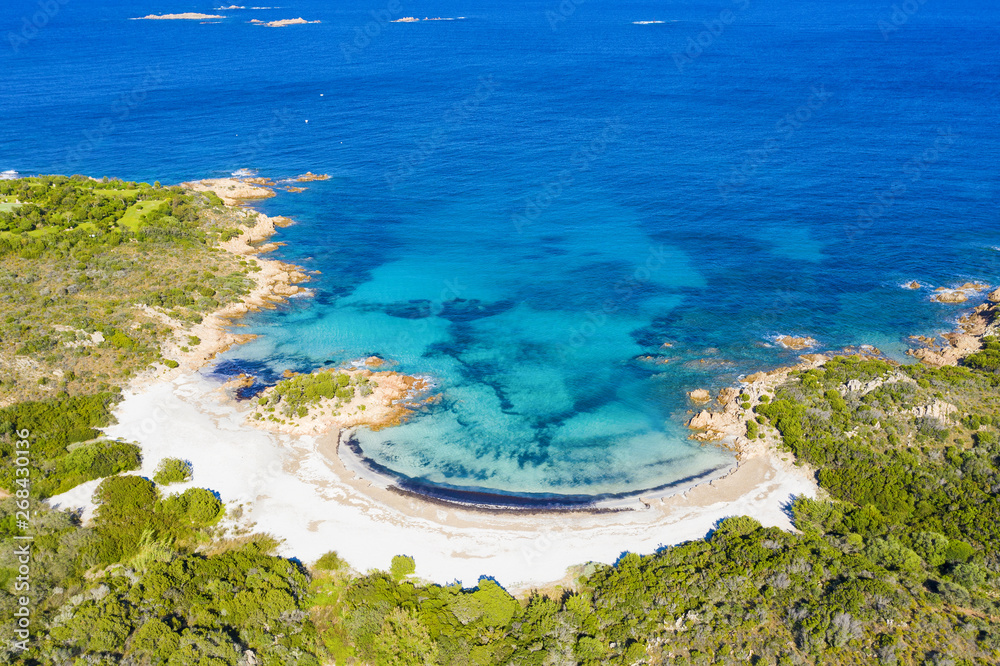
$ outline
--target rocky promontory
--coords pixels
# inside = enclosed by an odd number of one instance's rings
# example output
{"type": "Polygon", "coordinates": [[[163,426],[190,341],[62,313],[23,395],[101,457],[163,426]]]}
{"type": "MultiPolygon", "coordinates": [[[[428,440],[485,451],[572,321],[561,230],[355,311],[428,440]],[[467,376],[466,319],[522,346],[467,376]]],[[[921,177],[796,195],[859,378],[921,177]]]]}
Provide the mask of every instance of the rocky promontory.
{"type": "Polygon", "coordinates": [[[408,418],[417,409],[438,399],[428,394],[432,386],[428,378],[406,375],[393,371],[374,371],[368,365],[378,367],[386,363],[378,357],[370,357],[359,367],[324,368],[305,375],[290,373],[288,377],[260,393],[254,400],[249,419],[251,423],[265,429],[292,434],[317,434],[336,428],[342,429],[363,426],[376,429],[397,425],[408,418]]]}

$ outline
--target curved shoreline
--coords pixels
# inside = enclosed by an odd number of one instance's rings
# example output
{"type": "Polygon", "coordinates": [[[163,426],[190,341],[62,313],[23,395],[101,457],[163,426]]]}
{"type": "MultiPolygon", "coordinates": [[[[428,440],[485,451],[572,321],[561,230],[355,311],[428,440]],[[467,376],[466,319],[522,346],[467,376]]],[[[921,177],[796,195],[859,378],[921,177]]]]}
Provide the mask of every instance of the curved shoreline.
{"type": "Polygon", "coordinates": [[[529,512],[587,512],[595,514],[636,509],[646,506],[645,500],[663,498],[682,493],[699,485],[721,479],[737,470],[738,463],[718,467],[662,485],[640,490],[591,494],[576,494],[509,492],[494,489],[454,486],[421,481],[401,475],[367,457],[353,436],[353,429],[341,431],[336,453],[345,466],[360,478],[387,489],[394,489],[403,494],[473,511],[522,513],[529,512]]]}
{"type": "MultiPolygon", "coordinates": [[[[816,485],[809,472],[771,454],[746,457],[733,473],[661,498],[643,497],[606,511],[557,510],[490,511],[447,503],[409,493],[356,469],[337,452],[340,437],[332,432],[324,435],[290,435],[261,430],[248,425],[241,405],[226,397],[219,384],[197,371],[127,390],[114,413],[119,423],[106,429],[106,435],[139,442],[143,452],[142,468],[133,473],[151,477],[162,457],[179,457],[193,463],[194,479],[169,488],[172,493],[199,486],[213,489],[228,506],[242,509],[242,518],[231,517],[221,526],[243,534],[251,531],[269,534],[281,542],[279,553],[308,563],[333,549],[358,570],[388,567],[395,554],[415,556],[419,577],[444,584],[457,580],[473,587],[481,576],[492,576],[511,591],[526,590],[561,579],[569,567],[592,561],[614,563],[624,551],[644,552],[706,536],[723,517],[748,514],[765,525],[792,529],[786,506],[794,496],[816,496],[816,485]]],[[[52,499],[50,503],[68,509],[82,509],[84,520],[92,515],[94,481],[52,499]]]]}

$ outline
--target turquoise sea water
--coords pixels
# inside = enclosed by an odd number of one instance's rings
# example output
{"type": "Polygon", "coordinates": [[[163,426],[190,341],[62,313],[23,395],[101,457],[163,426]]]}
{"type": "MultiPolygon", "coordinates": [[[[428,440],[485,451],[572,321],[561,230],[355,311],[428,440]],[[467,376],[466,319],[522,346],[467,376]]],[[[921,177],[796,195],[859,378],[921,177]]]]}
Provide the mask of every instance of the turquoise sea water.
{"type": "Polygon", "coordinates": [[[244,167],[278,178],[310,170],[334,177],[262,203],[261,210],[296,218],[277,256],[316,271],[316,296],[249,317],[245,324],[262,337],[225,355],[218,372],[253,370],[265,378],[376,354],[398,362],[396,370],[431,376],[444,400],[399,428],[357,434],[356,445],[375,463],[415,482],[516,494],[601,494],[658,487],[730,465],[730,453],[686,441],[687,390],[727,386],[743,374],[796,359],[772,343],[777,334],[811,335],[826,350],[867,343],[903,360],[909,335],[947,329],[959,308],[929,303],[929,292],[900,289],[910,279],[934,286],[1000,279],[1000,136],[1000,8],[989,2],[912,3],[787,1],[671,2],[389,3],[294,1],[277,10],[213,10],[211,3],[67,2],[31,32],[40,5],[16,0],[1,7],[0,171],[78,173],[170,182],[223,175],[244,167]],[[147,14],[185,11],[225,14],[217,23],[126,20],[147,14]],[[273,29],[246,23],[299,16],[322,23],[273,29]],[[454,21],[384,22],[404,15],[466,18],[454,21]],[[643,355],[664,356],[665,365],[637,361],[643,355]]]}

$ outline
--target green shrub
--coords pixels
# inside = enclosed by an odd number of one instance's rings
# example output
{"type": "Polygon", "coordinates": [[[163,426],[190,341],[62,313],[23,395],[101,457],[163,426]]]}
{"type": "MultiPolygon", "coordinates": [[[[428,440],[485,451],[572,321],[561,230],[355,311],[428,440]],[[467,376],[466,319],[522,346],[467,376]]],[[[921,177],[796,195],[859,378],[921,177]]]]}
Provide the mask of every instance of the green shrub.
{"type": "Polygon", "coordinates": [[[394,580],[398,581],[415,572],[415,562],[413,557],[398,555],[392,558],[390,570],[390,574],[394,580]]]}
{"type": "Polygon", "coordinates": [[[167,485],[187,481],[192,478],[193,471],[189,462],[175,458],[164,458],[159,464],[153,478],[154,482],[159,485],[167,485]]]}
{"type": "Polygon", "coordinates": [[[316,562],[314,568],[323,571],[338,571],[347,567],[347,563],[334,551],[329,551],[320,557],[316,562]]]}
{"type": "MultiPolygon", "coordinates": [[[[201,488],[190,488],[180,495],[166,500],[165,504],[173,500],[177,501],[173,506],[180,507],[185,518],[195,527],[204,527],[216,523],[224,514],[224,505],[211,491],[201,488]]],[[[166,511],[172,511],[169,506],[166,511]]]]}
{"type": "Polygon", "coordinates": [[[969,560],[974,555],[975,550],[972,546],[965,542],[960,540],[951,540],[948,544],[944,551],[944,557],[947,562],[952,563],[963,563],[969,560]]]}

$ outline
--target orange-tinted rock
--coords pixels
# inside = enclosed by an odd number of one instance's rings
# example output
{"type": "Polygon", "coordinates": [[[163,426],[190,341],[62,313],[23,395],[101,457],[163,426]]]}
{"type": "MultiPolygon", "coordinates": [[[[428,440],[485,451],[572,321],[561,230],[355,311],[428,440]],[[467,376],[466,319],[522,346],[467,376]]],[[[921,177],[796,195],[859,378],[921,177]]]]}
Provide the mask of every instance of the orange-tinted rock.
{"type": "Polygon", "coordinates": [[[720,390],[717,398],[718,402],[724,406],[729,404],[739,396],[739,390],[731,387],[727,387],[720,390]]]}
{"type": "Polygon", "coordinates": [[[817,341],[810,337],[795,337],[784,335],[776,337],[776,342],[787,349],[796,350],[802,350],[816,345],[817,341]]]}
{"type": "Polygon", "coordinates": [[[696,389],[689,392],[688,395],[693,402],[700,403],[708,402],[711,398],[709,391],[702,389],[696,389]]]}

